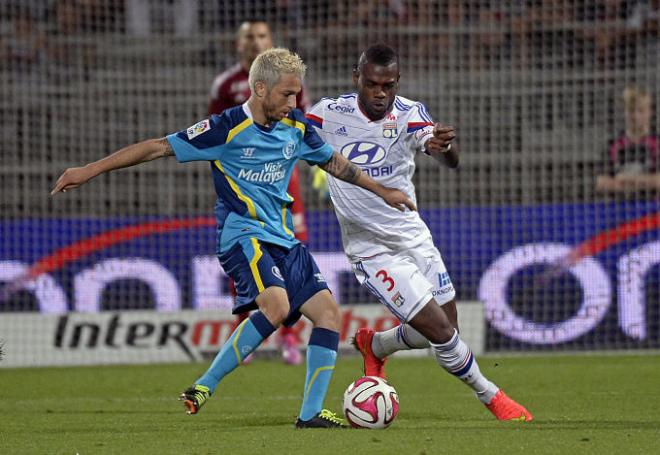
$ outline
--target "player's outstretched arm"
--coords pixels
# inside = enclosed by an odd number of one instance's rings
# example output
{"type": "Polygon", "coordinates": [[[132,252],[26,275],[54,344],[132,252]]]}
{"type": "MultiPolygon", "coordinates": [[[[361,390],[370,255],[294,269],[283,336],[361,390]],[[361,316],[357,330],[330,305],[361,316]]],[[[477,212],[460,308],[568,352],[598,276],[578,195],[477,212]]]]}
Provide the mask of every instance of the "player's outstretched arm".
{"type": "Polygon", "coordinates": [[[459,163],[458,146],[452,143],[456,136],[455,130],[453,126],[444,125],[436,123],[433,130],[433,136],[426,142],[425,149],[426,153],[447,166],[451,168],[456,168],[459,163]]]}
{"type": "Polygon", "coordinates": [[[335,151],[329,161],[319,166],[328,173],[336,178],[363,188],[374,193],[380,197],[389,205],[403,212],[406,207],[411,210],[416,210],[414,203],[401,191],[397,189],[385,187],[371,178],[353,163],[340,154],[335,151]]]}
{"type": "Polygon", "coordinates": [[[118,169],[135,165],[155,159],[174,155],[174,152],[166,138],[148,140],[125,147],[104,158],[81,167],[68,168],[59,178],[50,194],[54,195],[61,192],[78,187],[95,177],[103,173],[118,169]]]}

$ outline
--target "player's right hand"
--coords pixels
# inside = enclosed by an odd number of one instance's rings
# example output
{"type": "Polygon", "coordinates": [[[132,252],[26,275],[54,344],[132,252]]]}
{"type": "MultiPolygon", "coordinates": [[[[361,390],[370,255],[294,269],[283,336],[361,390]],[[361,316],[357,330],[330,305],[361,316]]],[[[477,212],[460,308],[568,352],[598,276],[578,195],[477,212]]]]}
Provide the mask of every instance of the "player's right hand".
{"type": "Polygon", "coordinates": [[[433,129],[433,137],[427,141],[425,148],[431,154],[448,152],[448,148],[456,137],[455,127],[436,123],[433,129]]]}
{"type": "Polygon", "coordinates": [[[384,187],[381,196],[386,203],[391,206],[403,212],[407,206],[407,208],[412,211],[416,211],[417,209],[414,203],[410,200],[406,194],[401,191],[397,189],[392,188],[384,187]]]}
{"type": "Polygon", "coordinates": [[[88,166],[85,167],[75,167],[66,169],[62,175],[58,179],[53,189],[50,194],[51,196],[60,192],[64,193],[69,189],[77,188],[95,176],[88,166]]]}

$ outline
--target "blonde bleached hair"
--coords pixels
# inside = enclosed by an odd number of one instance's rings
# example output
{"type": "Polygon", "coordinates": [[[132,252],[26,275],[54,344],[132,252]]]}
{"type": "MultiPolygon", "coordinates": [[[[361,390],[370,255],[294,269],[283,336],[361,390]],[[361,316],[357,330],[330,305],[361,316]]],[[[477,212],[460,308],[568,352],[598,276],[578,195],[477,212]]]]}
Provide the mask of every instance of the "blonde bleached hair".
{"type": "Polygon", "coordinates": [[[293,74],[303,80],[306,70],[306,66],[300,57],[296,54],[284,48],[273,48],[263,52],[257,56],[251,66],[249,73],[249,84],[252,92],[255,92],[255,87],[257,82],[264,82],[269,90],[278,82],[282,74],[293,74]]]}
{"type": "Polygon", "coordinates": [[[644,101],[651,102],[651,96],[650,92],[642,88],[633,86],[629,86],[623,90],[623,96],[624,104],[626,109],[633,109],[638,106],[640,102],[644,101]]]}

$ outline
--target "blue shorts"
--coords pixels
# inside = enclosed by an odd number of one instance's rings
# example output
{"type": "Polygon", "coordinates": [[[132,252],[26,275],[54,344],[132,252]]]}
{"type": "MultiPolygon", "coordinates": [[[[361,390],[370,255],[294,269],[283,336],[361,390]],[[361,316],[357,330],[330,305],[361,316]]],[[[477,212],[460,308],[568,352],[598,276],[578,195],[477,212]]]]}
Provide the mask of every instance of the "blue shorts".
{"type": "Polygon", "coordinates": [[[276,286],[284,288],[288,295],[291,311],[283,323],[289,327],[299,320],[302,315],[300,309],[304,303],[318,292],[329,288],[326,282],[313,258],[304,245],[298,244],[289,250],[277,245],[260,241],[255,238],[248,238],[240,241],[228,250],[218,256],[221,264],[226,273],[234,280],[237,294],[232,311],[235,314],[257,309],[255,299],[265,289],[271,286],[276,286]]]}

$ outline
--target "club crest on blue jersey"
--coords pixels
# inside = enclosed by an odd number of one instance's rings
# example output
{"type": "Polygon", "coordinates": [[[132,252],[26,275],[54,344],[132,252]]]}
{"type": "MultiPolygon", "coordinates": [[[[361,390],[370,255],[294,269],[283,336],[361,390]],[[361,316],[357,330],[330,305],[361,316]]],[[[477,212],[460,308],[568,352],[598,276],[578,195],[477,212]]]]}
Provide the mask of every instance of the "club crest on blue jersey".
{"type": "Polygon", "coordinates": [[[396,138],[398,135],[397,124],[398,123],[394,122],[383,123],[383,137],[388,138],[396,138]]]}
{"type": "Polygon", "coordinates": [[[284,158],[288,160],[292,158],[294,154],[296,146],[297,145],[293,142],[289,142],[284,148],[283,150],[283,154],[284,158]]]}
{"type": "Polygon", "coordinates": [[[284,279],[278,267],[277,266],[273,266],[271,270],[271,271],[275,277],[279,278],[280,280],[284,281],[284,279]]]}

